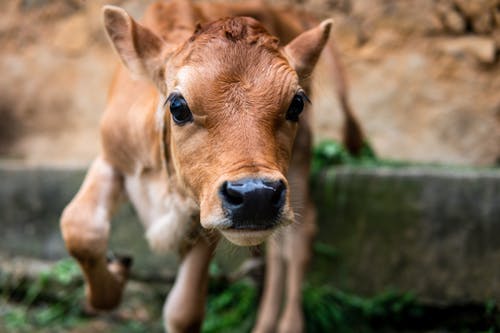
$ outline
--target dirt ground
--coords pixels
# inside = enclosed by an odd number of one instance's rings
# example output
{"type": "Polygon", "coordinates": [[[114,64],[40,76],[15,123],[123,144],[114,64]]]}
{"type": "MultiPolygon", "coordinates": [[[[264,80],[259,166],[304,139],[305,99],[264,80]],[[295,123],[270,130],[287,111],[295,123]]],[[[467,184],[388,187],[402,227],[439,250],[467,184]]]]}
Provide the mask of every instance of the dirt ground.
{"type": "MultiPolygon", "coordinates": [[[[350,80],[352,102],[370,141],[379,155],[385,158],[472,165],[490,165],[498,162],[500,155],[500,69],[498,58],[500,42],[500,6],[497,0],[466,1],[462,0],[417,0],[399,1],[377,0],[306,0],[299,3],[321,17],[332,16],[335,21],[333,33],[343,58],[350,80]]],[[[121,4],[137,19],[149,1],[121,0],[103,1],[56,0],[13,0],[0,3],[0,117],[0,159],[39,164],[87,164],[99,151],[98,122],[105,103],[107,87],[117,62],[105,38],[100,21],[100,7],[105,3],[121,4]]],[[[339,137],[341,118],[333,92],[332,76],[319,72],[314,102],[318,109],[315,119],[317,139],[339,137]]],[[[278,1],[282,4],[294,1],[278,1]]]]}

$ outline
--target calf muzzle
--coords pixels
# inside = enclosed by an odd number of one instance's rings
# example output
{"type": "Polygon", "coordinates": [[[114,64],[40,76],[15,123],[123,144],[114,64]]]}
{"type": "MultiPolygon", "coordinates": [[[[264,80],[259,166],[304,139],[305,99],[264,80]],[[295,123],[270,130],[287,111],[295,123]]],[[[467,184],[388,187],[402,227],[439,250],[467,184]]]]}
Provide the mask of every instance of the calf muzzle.
{"type": "Polygon", "coordinates": [[[281,214],[286,201],[286,186],[283,180],[273,180],[257,178],[245,178],[237,181],[225,181],[222,185],[219,193],[221,200],[223,209],[226,215],[232,222],[231,229],[253,231],[269,229],[274,227],[279,223],[281,214]]]}

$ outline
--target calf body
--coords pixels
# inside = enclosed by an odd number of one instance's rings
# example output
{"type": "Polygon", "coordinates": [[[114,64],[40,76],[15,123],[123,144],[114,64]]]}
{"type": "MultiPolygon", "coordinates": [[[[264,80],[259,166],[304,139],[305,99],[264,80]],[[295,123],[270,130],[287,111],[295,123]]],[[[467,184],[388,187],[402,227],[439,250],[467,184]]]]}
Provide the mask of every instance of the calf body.
{"type": "Polygon", "coordinates": [[[222,235],[237,245],[256,245],[269,238],[267,252],[267,265],[264,292],[254,332],[299,332],[303,330],[301,306],[301,288],[305,267],[310,257],[310,245],[315,232],[315,212],[309,196],[308,183],[311,141],[308,104],[309,80],[317,60],[328,39],[331,21],[316,24],[304,14],[272,8],[262,3],[223,5],[174,1],[155,3],[148,8],[142,24],[137,23],[124,11],[116,7],[105,7],[103,11],[106,31],[123,64],[115,75],[101,126],[102,152],[93,163],[79,192],[63,213],[60,226],[68,250],[78,261],[84,273],[89,306],[98,309],[111,309],[119,304],[128,271],[127,263],[107,262],[106,256],[111,214],[123,196],[131,201],[146,229],[146,237],[154,251],[177,251],[183,259],[175,284],[169,295],[164,309],[165,325],[169,332],[199,332],[204,313],[208,265],[218,240],[222,235]],[[278,322],[284,284],[286,291],[286,304],[278,322]],[[273,33],[282,38],[283,47],[273,33]]]}

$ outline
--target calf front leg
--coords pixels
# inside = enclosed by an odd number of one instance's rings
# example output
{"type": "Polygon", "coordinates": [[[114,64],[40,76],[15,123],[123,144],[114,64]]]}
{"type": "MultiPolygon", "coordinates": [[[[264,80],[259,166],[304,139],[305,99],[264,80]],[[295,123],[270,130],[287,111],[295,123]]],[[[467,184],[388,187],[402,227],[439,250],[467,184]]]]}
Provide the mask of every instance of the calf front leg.
{"type": "Polygon", "coordinates": [[[184,257],[180,266],[175,283],[169,294],[163,310],[165,326],[169,333],[195,333],[200,331],[205,312],[205,305],[208,286],[208,267],[218,241],[219,236],[210,236],[212,237],[200,236],[197,242],[184,257]]]}
{"type": "Polygon", "coordinates": [[[304,323],[302,307],[302,287],[307,267],[311,257],[313,239],[316,233],[316,226],[315,219],[316,213],[314,205],[308,200],[306,200],[306,207],[301,222],[291,226],[286,234],[285,249],[285,255],[287,266],[286,301],[282,316],[280,320],[278,333],[300,333],[304,331],[304,323]]]}
{"type": "Polygon", "coordinates": [[[111,216],[119,201],[122,193],[122,178],[115,169],[100,156],[93,162],[79,191],[63,212],[60,223],[62,235],[69,253],[76,258],[83,272],[86,283],[86,296],[88,304],[94,309],[107,310],[114,308],[119,304],[128,273],[130,261],[108,261],[106,256],[111,216]]]}
{"type": "Polygon", "coordinates": [[[256,324],[252,332],[255,333],[272,333],[276,332],[277,321],[281,307],[283,291],[284,268],[283,251],[281,247],[280,240],[276,238],[272,238],[267,242],[266,265],[264,287],[257,318],[256,324]]]}

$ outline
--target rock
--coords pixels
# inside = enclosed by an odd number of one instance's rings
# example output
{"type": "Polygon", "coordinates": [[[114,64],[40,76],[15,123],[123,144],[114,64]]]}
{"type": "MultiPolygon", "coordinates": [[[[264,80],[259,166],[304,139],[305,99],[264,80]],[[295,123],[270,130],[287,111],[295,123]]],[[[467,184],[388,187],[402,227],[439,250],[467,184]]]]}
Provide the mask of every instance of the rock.
{"type": "Polygon", "coordinates": [[[84,14],[76,14],[62,21],[59,26],[53,42],[55,47],[69,55],[78,55],[87,47],[90,41],[89,29],[86,18],[84,14]]]}
{"type": "Polygon", "coordinates": [[[364,38],[362,33],[361,28],[358,22],[352,18],[344,15],[337,15],[333,16],[334,22],[334,28],[332,29],[332,33],[334,37],[335,42],[339,45],[339,49],[345,50],[358,47],[362,42],[364,38]]]}
{"type": "Polygon", "coordinates": [[[467,17],[471,18],[475,18],[493,9],[498,4],[498,0],[454,0],[456,5],[467,17]]]}
{"type": "Polygon", "coordinates": [[[496,53],[495,42],[492,38],[475,36],[467,36],[444,40],[441,44],[440,47],[442,51],[453,56],[471,56],[482,63],[490,64],[494,62],[496,53]]]}
{"type": "Polygon", "coordinates": [[[44,0],[21,0],[19,1],[12,1],[12,3],[15,3],[20,11],[24,14],[33,15],[38,18],[43,20],[47,20],[54,23],[54,19],[66,17],[73,14],[77,12],[81,9],[85,2],[86,1],[72,0],[50,0],[52,1],[44,0]]]}
{"type": "Polygon", "coordinates": [[[398,33],[391,29],[378,29],[375,34],[371,37],[369,41],[362,46],[359,51],[359,57],[364,60],[369,61],[376,61],[383,58],[388,53],[401,47],[403,44],[401,37],[398,33]]]}
{"type": "Polygon", "coordinates": [[[351,15],[362,18],[363,25],[366,34],[369,35],[379,29],[391,29],[403,36],[418,35],[426,35],[434,33],[442,28],[442,23],[436,19],[434,1],[432,0],[411,0],[403,2],[393,1],[368,1],[353,1],[351,15]]]}
{"type": "Polygon", "coordinates": [[[493,29],[493,22],[494,20],[490,11],[485,11],[474,18],[473,23],[472,22],[474,32],[481,34],[485,34],[490,33],[493,29]]]}
{"type": "Polygon", "coordinates": [[[500,7],[497,6],[492,12],[493,17],[495,24],[497,26],[497,30],[500,26],[500,7]]]}
{"type": "Polygon", "coordinates": [[[500,50],[500,29],[496,29],[491,35],[495,43],[496,49],[499,50],[500,50]]]}
{"type": "Polygon", "coordinates": [[[21,8],[26,9],[32,9],[41,7],[45,5],[50,1],[47,0],[22,0],[20,4],[21,8]]]}
{"type": "Polygon", "coordinates": [[[456,34],[460,34],[464,32],[465,30],[465,22],[462,16],[456,11],[451,9],[451,10],[446,11],[443,13],[442,20],[443,22],[445,27],[450,31],[456,34]]]}

